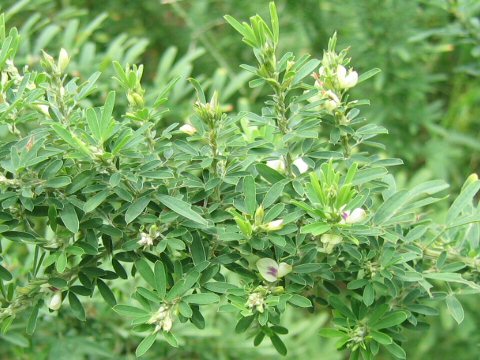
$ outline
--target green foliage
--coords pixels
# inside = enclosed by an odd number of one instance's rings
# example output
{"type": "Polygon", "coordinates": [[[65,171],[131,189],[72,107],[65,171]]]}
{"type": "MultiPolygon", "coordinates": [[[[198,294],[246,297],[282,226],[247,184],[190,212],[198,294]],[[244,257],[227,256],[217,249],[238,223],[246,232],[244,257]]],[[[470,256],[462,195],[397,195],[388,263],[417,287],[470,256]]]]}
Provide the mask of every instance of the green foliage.
{"type": "MultiPolygon", "coordinates": [[[[409,330],[427,331],[431,318],[447,312],[456,323],[470,320],[459,299],[475,300],[480,289],[478,176],[470,175],[455,198],[446,202],[448,184],[440,180],[418,181],[404,187],[389,171],[403,161],[386,155],[382,142],[388,129],[361,115],[360,109],[371,102],[354,98],[362,92],[382,97],[394,79],[389,76],[407,67],[409,77],[422,72],[421,59],[396,62],[390,67],[363,54],[357,56],[367,62],[360,73],[354,70],[347,49],[337,51],[337,35],[331,37],[321,59],[281,51],[280,22],[275,4],[268,5],[269,22],[258,14],[243,23],[230,16],[224,17],[252,51],[257,63],[240,65],[244,72],[218,71],[210,78],[192,76],[193,62],[204,50],[192,49],[175,62],[176,49],[168,48],[159,61],[156,76],[136,63],[148,41],[112,32],[110,42],[96,49],[93,34],[108,17],[102,13],[85,24],[78,22],[79,11],[73,8],[49,24],[38,14],[8,31],[4,21],[43,2],[20,1],[0,16],[0,119],[2,139],[0,143],[0,341],[10,343],[6,356],[34,356],[38,344],[28,342],[38,336],[48,337],[50,356],[65,357],[69,349],[78,356],[113,357],[92,341],[92,335],[120,353],[142,356],[212,357],[241,358],[249,355],[276,358],[274,351],[294,359],[317,355],[319,346],[344,351],[354,360],[388,356],[399,359],[414,356],[408,346],[409,330]],[[238,352],[213,349],[201,337],[221,339],[226,346],[253,337],[254,353],[243,343],[238,352]],[[47,322],[52,322],[66,341],[64,350],[59,347],[47,322]],[[225,104],[237,100],[237,110],[225,104]],[[241,95],[248,81],[248,96],[241,95]],[[442,206],[448,210],[432,216],[442,206]]],[[[463,31],[459,36],[475,39],[475,22],[466,21],[468,4],[452,8],[463,31]]],[[[397,84],[380,108],[390,120],[403,113],[391,98],[398,98],[402,88],[397,84]]],[[[426,91],[405,99],[407,106],[427,108],[426,91]]],[[[225,62],[207,37],[202,42],[219,64],[225,62]]],[[[389,21],[374,18],[385,12],[358,12],[385,27],[389,21]]],[[[186,22],[190,17],[178,3],[171,6],[186,22]]],[[[452,36],[458,33],[432,32],[418,37],[452,36]]],[[[394,132],[404,144],[412,132],[394,132]]],[[[443,131],[431,121],[424,126],[431,131],[443,131]]],[[[386,2],[385,8],[405,7],[386,2]]],[[[408,47],[404,53],[423,54],[408,47]]],[[[474,75],[474,66],[461,70],[474,75]]],[[[350,12],[361,5],[349,4],[350,12]]]]}

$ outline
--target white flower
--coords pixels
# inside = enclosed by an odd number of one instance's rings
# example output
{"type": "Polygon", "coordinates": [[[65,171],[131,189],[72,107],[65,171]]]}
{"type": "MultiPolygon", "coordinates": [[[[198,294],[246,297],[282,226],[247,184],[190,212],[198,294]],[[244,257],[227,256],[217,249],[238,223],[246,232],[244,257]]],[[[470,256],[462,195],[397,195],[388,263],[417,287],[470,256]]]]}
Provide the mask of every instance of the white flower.
{"type": "Polygon", "coordinates": [[[67,67],[70,61],[70,58],[67,52],[64,48],[61,48],[59,55],[58,62],[58,66],[57,64],[58,69],[62,74],[67,67]]]}
{"type": "Polygon", "coordinates": [[[300,173],[301,174],[302,174],[308,171],[309,167],[307,163],[301,158],[297,158],[293,163],[297,168],[300,173]]]}
{"type": "Polygon", "coordinates": [[[249,295],[246,305],[251,309],[255,308],[255,309],[261,313],[265,312],[264,311],[265,305],[265,301],[264,297],[261,293],[257,292],[254,292],[249,295]]]}
{"type": "Polygon", "coordinates": [[[263,226],[266,231],[276,231],[282,229],[283,227],[284,220],[283,219],[279,219],[270,222],[263,226]]]}
{"type": "Polygon", "coordinates": [[[361,208],[357,208],[352,211],[343,211],[341,215],[342,219],[340,223],[345,224],[353,224],[358,223],[362,221],[366,218],[366,211],[361,208]]]}
{"type": "Polygon", "coordinates": [[[149,324],[155,324],[155,332],[157,332],[163,330],[167,332],[170,331],[173,325],[173,320],[171,316],[171,312],[170,309],[163,305],[161,305],[158,311],[153,315],[151,317],[147,322],[149,324]]]}
{"type": "Polygon", "coordinates": [[[141,239],[137,242],[139,245],[146,246],[152,246],[153,244],[153,240],[154,240],[150,234],[142,232],[141,235],[141,239]]]}
{"type": "Polygon", "coordinates": [[[168,315],[163,321],[163,330],[167,332],[169,332],[171,329],[173,325],[173,321],[171,317],[168,315]]]}
{"type": "Polygon", "coordinates": [[[341,242],[343,238],[339,235],[326,233],[322,235],[320,239],[321,241],[325,246],[325,251],[328,255],[329,254],[333,251],[334,247],[341,242]]]}
{"type": "Polygon", "coordinates": [[[327,100],[325,101],[324,105],[327,110],[331,112],[338,107],[341,103],[340,99],[339,98],[333,91],[329,90],[325,92],[324,91],[324,96],[327,100]]]}
{"type": "Polygon", "coordinates": [[[347,75],[347,71],[345,67],[341,65],[337,65],[337,79],[340,87],[345,89],[354,87],[357,84],[358,80],[358,74],[357,72],[350,69],[347,75]]]}
{"type": "Polygon", "coordinates": [[[269,167],[279,172],[284,172],[285,170],[285,163],[282,158],[277,160],[268,160],[266,164],[269,167]]]}
{"type": "Polygon", "coordinates": [[[278,263],[274,260],[269,258],[262,258],[257,261],[256,265],[261,275],[266,281],[271,282],[275,282],[280,278],[286,275],[292,271],[292,266],[284,262],[278,263]]]}
{"type": "Polygon", "coordinates": [[[59,310],[61,306],[62,302],[62,295],[60,291],[56,292],[55,292],[51,299],[48,307],[52,310],[55,311],[59,310]]]}
{"type": "Polygon", "coordinates": [[[185,124],[179,128],[179,130],[186,134],[191,136],[197,132],[197,129],[193,126],[189,124],[185,124]]]}

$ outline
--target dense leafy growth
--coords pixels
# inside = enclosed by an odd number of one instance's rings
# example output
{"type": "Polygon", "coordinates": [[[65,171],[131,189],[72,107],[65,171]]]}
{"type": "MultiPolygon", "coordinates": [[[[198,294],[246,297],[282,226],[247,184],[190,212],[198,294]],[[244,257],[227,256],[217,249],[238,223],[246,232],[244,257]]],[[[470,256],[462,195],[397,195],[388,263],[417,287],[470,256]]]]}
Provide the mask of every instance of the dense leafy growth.
{"type": "MultiPolygon", "coordinates": [[[[459,296],[480,292],[479,257],[480,212],[476,198],[480,185],[477,175],[469,175],[443,217],[431,216],[439,201],[447,202],[448,184],[434,179],[403,188],[388,170],[403,163],[401,159],[386,157],[378,137],[387,134],[387,129],[372,122],[359,111],[370,100],[356,99],[352,90],[382,74],[378,68],[358,73],[346,50],[337,51],[337,35],[331,37],[321,59],[279,51],[280,29],[276,6],[270,3],[268,23],[258,14],[245,23],[225,15],[226,20],[253,51],[255,65],[240,65],[245,72],[233,76],[230,85],[218,86],[230,96],[248,80],[251,89],[269,92],[264,103],[234,111],[221,103],[229,97],[215,91],[216,81],[191,78],[187,59],[172,66],[174,53],[168,53],[158,68],[161,79],[151,91],[142,85],[143,66],[130,65],[133,55],[103,65],[113,74],[112,81],[100,81],[99,68],[86,77],[81,68],[90,53],[73,54],[62,48],[55,56],[43,51],[40,66],[18,67],[15,59],[26,43],[15,27],[5,28],[5,14],[0,15],[0,122],[3,130],[0,146],[0,323],[3,339],[21,347],[30,335],[49,326],[47,322],[95,321],[97,311],[108,312],[97,321],[123,327],[121,337],[137,336],[135,355],[142,356],[160,341],[181,349],[193,327],[211,331],[212,311],[218,311],[238,333],[249,332],[256,347],[267,339],[282,356],[289,351],[282,338],[292,330],[287,319],[291,310],[298,316],[331,314],[332,322],[321,329],[318,337],[334,338],[337,349],[347,351],[352,359],[372,359],[380,354],[406,359],[404,343],[408,329],[428,331],[428,318],[445,308],[459,324],[465,318],[459,296]],[[196,97],[188,121],[165,121],[166,115],[182,111],[174,105],[182,100],[185,107],[193,90],[196,97]]],[[[91,343],[84,343],[90,356],[109,356],[91,343]]],[[[75,38],[77,42],[86,41],[88,29],[75,38]]]]}

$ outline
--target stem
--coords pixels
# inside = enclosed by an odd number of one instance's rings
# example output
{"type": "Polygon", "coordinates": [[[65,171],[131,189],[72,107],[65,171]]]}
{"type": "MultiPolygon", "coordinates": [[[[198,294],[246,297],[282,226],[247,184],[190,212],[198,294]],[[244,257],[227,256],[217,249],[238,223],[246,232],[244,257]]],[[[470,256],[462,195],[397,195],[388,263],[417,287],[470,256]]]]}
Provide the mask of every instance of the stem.
{"type": "MultiPolygon", "coordinates": [[[[473,258],[465,257],[457,253],[452,250],[450,250],[450,251],[447,255],[447,259],[454,261],[463,262],[469,267],[476,270],[480,270],[480,258],[473,258]]],[[[430,249],[423,249],[425,256],[432,257],[430,258],[436,259],[441,255],[442,251],[430,249]]]]}
{"type": "MultiPolygon", "coordinates": [[[[287,91],[283,91],[283,90],[278,81],[273,87],[276,94],[273,97],[275,104],[276,122],[279,129],[284,137],[289,131],[288,125],[287,110],[285,103],[287,91]]],[[[287,175],[292,175],[292,163],[293,163],[289,149],[289,147],[287,144],[287,152],[285,156],[285,166],[287,175]]]]}

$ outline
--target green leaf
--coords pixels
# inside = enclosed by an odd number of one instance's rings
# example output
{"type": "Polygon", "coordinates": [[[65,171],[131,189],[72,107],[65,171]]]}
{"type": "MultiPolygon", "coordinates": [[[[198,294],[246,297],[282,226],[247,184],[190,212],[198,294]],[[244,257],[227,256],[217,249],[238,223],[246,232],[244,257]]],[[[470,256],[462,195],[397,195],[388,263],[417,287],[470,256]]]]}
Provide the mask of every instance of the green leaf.
{"type": "Polygon", "coordinates": [[[235,330],[236,333],[242,333],[246,331],[250,326],[255,318],[254,314],[250,316],[240,318],[236,325],[235,330]]]}
{"type": "Polygon", "coordinates": [[[406,354],[404,350],[404,349],[394,342],[392,342],[392,343],[388,345],[384,345],[385,348],[393,355],[397,358],[400,359],[406,359],[406,354]]]}
{"type": "Polygon", "coordinates": [[[365,286],[363,294],[363,300],[364,304],[368,307],[368,306],[372,305],[375,299],[375,292],[373,287],[371,283],[369,283],[365,286]]]}
{"type": "Polygon", "coordinates": [[[92,197],[87,200],[83,207],[84,212],[87,213],[91,212],[97,208],[109,195],[109,191],[107,189],[96,194],[92,197]]]}
{"type": "Polygon", "coordinates": [[[201,104],[206,104],[206,98],[203,90],[199,82],[194,78],[188,78],[189,82],[193,85],[196,91],[198,99],[201,104]]]}
{"type": "Polygon", "coordinates": [[[90,150],[75,134],[71,133],[61,125],[56,123],[50,125],[57,134],[59,136],[74,149],[79,150],[85,155],[90,158],[93,156],[90,150]]]}
{"type": "Polygon", "coordinates": [[[162,334],[170,346],[177,348],[178,346],[178,342],[175,336],[170,332],[163,331],[162,334]]]}
{"type": "Polygon", "coordinates": [[[345,333],[339,330],[332,328],[322,328],[321,330],[320,328],[319,334],[320,336],[328,338],[332,338],[341,337],[345,335],[345,333]]]}
{"type": "Polygon", "coordinates": [[[388,314],[378,321],[370,324],[372,328],[379,330],[379,329],[388,328],[399,325],[404,322],[407,318],[407,313],[406,313],[402,311],[397,311],[388,314]]]}
{"type": "Polygon", "coordinates": [[[11,273],[1,265],[0,266],[0,279],[5,281],[9,281],[12,280],[13,277],[11,273]]]}
{"type": "Polygon", "coordinates": [[[65,270],[67,266],[67,257],[65,253],[66,252],[60,252],[57,258],[55,265],[56,270],[60,273],[63,273],[65,270]]]}
{"type": "Polygon", "coordinates": [[[334,309],[341,313],[344,317],[355,320],[357,318],[356,317],[349,307],[345,305],[344,301],[337,296],[330,296],[329,299],[330,304],[332,305],[334,309]]]}
{"type": "Polygon", "coordinates": [[[275,170],[271,168],[265,164],[259,164],[255,165],[256,169],[262,177],[270,183],[273,184],[285,179],[285,177],[281,174],[275,170]]]}
{"type": "Polygon", "coordinates": [[[171,210],[180,215],[186,218],[202,225],[208,225],[207,221],[197,213],[191,209],[191,205],[180,199],[167,195],[158,195],[159,200],[167,207],[171,210]]]}
{"type": "Polygon", "coordinates": [[[151,347],[154,343],[156,339],[156,333],[152,333],[141,341],[137,348],[135,353],[137,357],[140,357],[146,353],[151,347]]]}
{"type": "Polygon", "coordinates": [[[310,273],[318,271],[322,269],[328,268],[328,264],[316,263],[305,263],[303,264],[295,265],[293,268],[293,272],[296,273],[310,273]]]}
{"type": "Polygon", "coordinates": [[[142,197],[130,205],[127,210],[125,214],[125,220],[127,224],[131,223],[134,220],[141,214],[142,214],[145,209],[148,205],[151,200],[149,197],[142,197]]]}
{"type": "Polygon", "coordinates": [[[127,305],[117,305],[113,307],[113,310],[122,316],[137,318],[148,316],[150,316],[148,312],[142,309],[135,307],[127,305]]]}
{"type": "Polygon", "coordinates": [[[156,286],[156,282],[154,273],[147,262],[143,257],[135,262],[135,266],[138,271],[144,280],[151,286],[155,288],[156,286]]]}
{"type": "Polygon", "coordinates": [[[219,293],[223,294],[228,292],[230,290],[234,289],[238,289],[238,287],[232,284],[225,282],[208,282],[203,285],[204,288],[212,292],[219,293]]]}
{"type": "Polygon", "coordinates": [[[269,8],[271,21],[271,25],[272,29],[274,44],[278,44],[279,38],[279,23],[278,16],[275,4],[272,0],[269,4],[269,8]]]}
{"type": "Polygon", "coordinates": [[[453,222],[453,221],[467,206],[472,204],[473,199],[480,189],[480,181],[478,180],[471,183],[464,188],[460,194],[455,200],[448,211],[446,220],[448,225],[453,222]]]}
{"type": "Polygon", "coordinates": [[[107,96],[105,104],[103,108],[100,126],[99,125],[100,131],[100,138],[102,143],[108,139],[112,135],[114,123],[111,119],[113,110],[115,103],[115,91],[110,91],[107,96]]]}
{"type": "Polygon", "coordinates": [[[205,251],[202,240],[199,236],[195,236],[190,247],[192,258],[195,265],[197,265],[201,263],[206,260],[206,256],[205,251]]]}
{"type": "Polygon", "coordinates": [[[85,311],[83,307],[83,306],[78,298],[74,293],[70,291],[68,294],[69,303],[73,313],[79,320],[84,321],[86,320],[85,311]]]}
{"type": "Polygon", "coordinates": [[[304,78],[312,74],[312,72],[316,70],[320,64],[320,60],[316,59],[311,59],[298,70],[296,74],[292,83],[292,85],[295,85],[302,81],[304,78]]]}
{"type": "Polygon", "coordinates": [[[270,338],[273,345],[279,354],[283,355],[284,357],[287,353],[287,349],[285,345],[278,335],[274,334],[270,335],[270,338]]]}
{"type": "Polygon", "coordinates": [[[460,324],[464,319],[464,311],[462,305],[458,299],[452,294],[451,294],[446,297],[446,302],[449,312],[458,324],[460,324]]]}
{"type": "Polygon", "coordinates": [[[190,303],[199,305],[203,305],[212,304],[218,302],[220,298],[219,297],[218,295],[211,293],[197,293],[195,294],[187,295],[183,297],[183,301],[187,302],[185,303],[190,303]]]}
{"type": "Polygon", "coordinates": [[[166,280],[166,275],[165,268],[162,262],[161,261],[157,261],[154,267],[155,287],[160,298],[164,298],[166,294],[166,289],[167,285],[166,280]]]}
{"type": "Polygon", "coordinates": [[[182,301],[178,304],[178,309],[182,316],[187,317],[185,318],[190,318],[193,316],[193,312],[191,308],[186,302],[182,301]]]}
{"type": "Polygon", "coordinates": [[[311,234],[315,236],[317,236],[327,232],[331,229],[331,225],[327,224],[323,222],[317,222],[315,223],[309,224],[302,227],[300,232],[303,234],[311,234]]]}
{"type": "Polygon", "coordinates": [[[26,329],[26,333],[31,336],[34,332],[36,327],[39,309],[42,303],[38,302],[32,307],[32,310],[28,319],[26,329]]]}
{"type": "Polygon", "coordinates": [[[116,305],[116,300],[115,296],[112,291],[101,279],[97,279],[97,286],[99,290],[100,293],[106,302],[112,307],[116,305]]]}
{"type": "Polygon", "coordinates": [[[392,343],[393,341],[391,337],[384,333],[372,330],[370,330],[370,334],[374,340],[383,345],[387,345],[392,343]]]}
{"type": "Polygon", "coordinates": [[[444,272],[446,273],[424,273],[422,274],[424,278],[449,282],[460,283],[467,285],[474,289],[479,290],[480,290],[480,286],[477,284],[471,281],[464,279],[461,274],[457,273],[450,273],[444,272]]]}
{"type": "Polygon", "coordinates": [[[311,301],[307,298],[301,295],[297,294],[293,294],[288,301],[290,303],[294,305],[299,307],[306,308],[311,307],[312,305],[311,301]]]}
{"type": "Polygon", "coordinates": [[[60,218],[61,218],[65,226],[70,232],[74,233],[74,234],[78,232],[79,228],[79,222],[78,217],[73,205],[72,205],[68,203],[64,207],[60,214],[60,218]]]}
{"type": "Polygon", "coordinates": [[[71,181],[70,177],[66,176],[61,176],[53,178],[52,178],[46,181],[45,183],[45,187],[54,188],[60,188],[65,187],[71,183],[71,181]]]}
{"type": "Polygon", "coordinates": [[[255,181],[253,177],[251,176],[247,176],[244,180],[244,193],[245,205],[247,212],[249,215],[253,215],[255,212],[257,206],[256,197],[256,190],[255,181]]]}
{"type": "Polygon", "coordinates": [[[381,70],[377,68],[373,68],[373,69],[367,71],[361,74],[358,79],[358,83],[360,83],[374,76],[380,72],[381,72],[381,70]]]}
{"type": "Polygon", "coordinates": [[[274,203],[282,194],[285,186],[288,181],[280,181],[272,185],[265,195],[262,203],[265,208],[267,208],[274,204],[274,203]]]}
{"type": "Polygon", "coordinates": [[[376,224],[381,224],[385,222],[391,218],[398,213],[398,211],[408,202],[410,195],[409,191],[403,190],[394,194],[385,201],[378,209],[375,215],[372,220],[376,224]]]}
{"type": "Polygon", "coordinates": [[[0,236],[1,236],[11,241],[18,242],[31,242],[36,240],[37,238],[32,234],[26,232],[20,231],[5,231],[1,233],[0,232],[0,236]]]}

